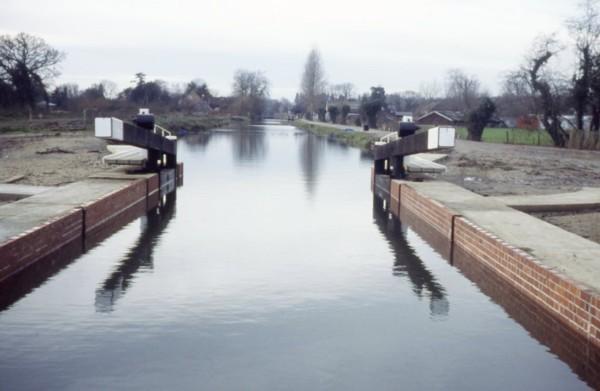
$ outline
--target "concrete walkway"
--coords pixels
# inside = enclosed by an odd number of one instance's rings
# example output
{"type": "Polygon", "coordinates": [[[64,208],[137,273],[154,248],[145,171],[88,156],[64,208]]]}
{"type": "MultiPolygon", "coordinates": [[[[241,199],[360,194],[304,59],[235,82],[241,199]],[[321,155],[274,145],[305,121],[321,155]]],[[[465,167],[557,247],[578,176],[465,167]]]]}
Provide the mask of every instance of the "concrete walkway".
{"type": "Polygon", "coordinates": [[[586,187],[579,191],[568,193],[541,195],[527,195],[507,196],[489,197],[501,203],[522,211],[529,212],[573,211],[585,209],[600,208],[600,188],[592,188],[586,187]]]}
{"type": "Polygon", "coordinates": [[[131,182],[116,179],[114,180],[86,180],[54,188],[11,203],[0,206],[0,244],[14,236],[21,234],[50,220],[60,216],[80,206],[95,200],[109,193],[127,186],[131,182]]]}
{"type": "Polygon", "coordinates": [[[17,184],[12,184],[0,183],[0,201],[5,200],[16,200],[27,197],[44,192],[51,189],[53,187],[37,186],[17,184]]]}
{"type": "Polygon", "coordinates": [[[579,282],[600,291],[600,245],[522,212],[507,206],[497,199],[481,196],[458,186],[445,182],[431,181],[433,182],[404,182],[409,186],[426,196],[444,205],[458,214],[465,217],[475,224],[513,246],[519,248],[528,253],[548,267],[556,269],[575,281],[579,282]]]}

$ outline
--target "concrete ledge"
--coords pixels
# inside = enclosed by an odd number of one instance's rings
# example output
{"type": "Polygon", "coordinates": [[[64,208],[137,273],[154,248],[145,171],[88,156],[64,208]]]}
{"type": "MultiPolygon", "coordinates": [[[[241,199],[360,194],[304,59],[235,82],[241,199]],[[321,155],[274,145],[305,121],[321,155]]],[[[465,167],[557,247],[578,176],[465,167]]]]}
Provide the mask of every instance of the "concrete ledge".
{"type": "Polygon", "coordinates": [[[52,187],[38,186],[2,183],[0,183],[0,201],[11,201],[20,199],[35,195],[48,190],[52,189],[52,187]]]}
{"type": "Polygon", "coordinates": [[[581,191],[560,194],[538,195],[509,196],[493,197],[489,197],[494,200],[511,207],[526,212],[548,212],[575,211],[596,208],[600,208],[600,188],[583,188],[581,191]]]}

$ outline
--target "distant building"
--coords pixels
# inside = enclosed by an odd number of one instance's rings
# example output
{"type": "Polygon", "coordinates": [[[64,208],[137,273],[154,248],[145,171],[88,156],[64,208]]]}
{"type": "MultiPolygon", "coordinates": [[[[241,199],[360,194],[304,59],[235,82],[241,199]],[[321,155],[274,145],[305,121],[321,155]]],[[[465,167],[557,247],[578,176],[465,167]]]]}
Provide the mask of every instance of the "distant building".
{"type": "Polygon", "coordinates": [[[461,126],[464,126],[466,122],[464,113],[455,111],[432,111],[416,119],[416,124],[433,125],[461,126]]]}
{"type": "Polygon", "coordinates": [[[389,113],[395,117],[396,117],[399,122],[414,122],[414,117],[412,112],[404,112],[400,111],[390,110],[389,113]]]}

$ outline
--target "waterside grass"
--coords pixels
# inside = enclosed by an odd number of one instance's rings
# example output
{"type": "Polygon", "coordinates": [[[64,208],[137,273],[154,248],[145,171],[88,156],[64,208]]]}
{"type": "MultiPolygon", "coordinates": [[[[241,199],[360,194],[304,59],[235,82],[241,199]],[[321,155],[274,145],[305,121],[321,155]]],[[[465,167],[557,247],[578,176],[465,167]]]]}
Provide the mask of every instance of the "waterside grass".
{"type": "Polygon", "coordinates": [[[314,124],[305,122],[301,120],[295,120],[292,125],[318,135],[334,140],[343,144],[363,149],[364,150],[369,150],[373,142],[379,138],[376,134],[357,131],[345,131],[335,127],[329,126],[325,123],[321,124],[314,124]]]}

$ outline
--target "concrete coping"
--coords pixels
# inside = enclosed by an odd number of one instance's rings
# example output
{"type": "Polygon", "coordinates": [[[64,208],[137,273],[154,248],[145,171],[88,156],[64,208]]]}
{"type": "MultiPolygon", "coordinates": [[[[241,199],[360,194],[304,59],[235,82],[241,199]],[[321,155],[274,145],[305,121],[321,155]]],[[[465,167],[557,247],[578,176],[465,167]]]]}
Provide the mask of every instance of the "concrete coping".
{"type": "Polygon", "coordinates": [[[576,192],[556,194],[536,195],[519,195],[509,196],[489,197],[504,204],[519,210],[529,212],[575,211],[596,208],[600,208],[600,188],[586,187],[576,192]]]}

